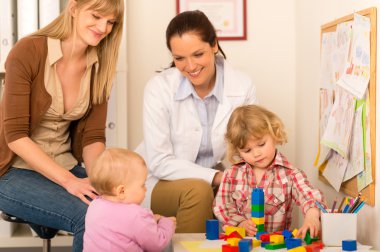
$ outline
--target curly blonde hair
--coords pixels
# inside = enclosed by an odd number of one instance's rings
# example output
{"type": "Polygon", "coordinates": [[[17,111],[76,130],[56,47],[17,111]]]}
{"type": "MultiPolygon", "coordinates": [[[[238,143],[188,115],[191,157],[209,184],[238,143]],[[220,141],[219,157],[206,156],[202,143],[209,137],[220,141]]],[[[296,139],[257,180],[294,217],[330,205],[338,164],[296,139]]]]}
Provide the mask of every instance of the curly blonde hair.
{"type": "Polygon", "coordinates": [[[271,135],[277,144],[283,144],[287,142],[287,135],[285,131],[284,125],[280,118],[277,115],[261,106],[255,105],[245,105],[236,108],[231,115],[231,116],[227,125],[227,130],[225,137],[228,145],[227,150],[227,154],[228,160],[232,163],[240,162],[241,160],[238,150],[244,148],[246,145],[248,140],[253,139],[260,139],[267,134],[271,135]]]}

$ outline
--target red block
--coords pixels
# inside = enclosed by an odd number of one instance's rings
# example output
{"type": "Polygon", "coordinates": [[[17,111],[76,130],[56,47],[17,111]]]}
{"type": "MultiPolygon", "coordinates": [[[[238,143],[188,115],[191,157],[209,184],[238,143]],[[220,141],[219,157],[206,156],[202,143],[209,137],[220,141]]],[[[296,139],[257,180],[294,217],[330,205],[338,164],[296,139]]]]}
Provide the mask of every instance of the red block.
{"type": "Polygon", "coordinates": [[[260,240],[263,242],[270,242],[270,234],[264,234],[260,235],[260,240]]]}
{"type": "Polygon", "coordinates": [[[222,252],[239,252],[239,247],[237,246],[232,246],[228,244],[223,244],[222,247],[222,252]]]}
{"type": "Polygon", "coordinates": [[[234,231],[228,235],[226,235],[222,238],[225,240],[227,240],[229,238],[237,238],[242,239],[243,237],[236,231],[234,231]]]}
{"type": "Polygon", "coordinates": [[[315,241],[311,243],[314,244],[318,245],[319,249],[323,249],[324,247],[324,245],[322,241],[315,241]]]}
{"type": "Polygon", "coordinates": [[[320,244],[310,244],[308,245],[303,247],[305,247],[307,252],[320,252],[320,244]]]}

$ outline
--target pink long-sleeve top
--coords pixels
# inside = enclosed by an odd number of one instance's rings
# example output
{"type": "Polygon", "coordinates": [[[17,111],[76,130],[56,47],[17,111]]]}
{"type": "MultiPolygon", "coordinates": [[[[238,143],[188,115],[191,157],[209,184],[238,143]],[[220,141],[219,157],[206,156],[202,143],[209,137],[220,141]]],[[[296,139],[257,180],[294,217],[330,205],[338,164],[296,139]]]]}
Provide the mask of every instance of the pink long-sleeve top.
{"type": "Polygon", "coordinates": [[[85,222],[84,247],[84,252],[99,252],[110,251],[117,252],[132,251],[136,252],[145,251],[153,252],[158,251],[162,251],[169,243],[174,232],[174,228],[173,221],[168,218],[162,217],[157,224],[155,220],[152,211],[135,204],[124,204],[108,201],[100,197],[92,201],[88,209],[85,222]]]}

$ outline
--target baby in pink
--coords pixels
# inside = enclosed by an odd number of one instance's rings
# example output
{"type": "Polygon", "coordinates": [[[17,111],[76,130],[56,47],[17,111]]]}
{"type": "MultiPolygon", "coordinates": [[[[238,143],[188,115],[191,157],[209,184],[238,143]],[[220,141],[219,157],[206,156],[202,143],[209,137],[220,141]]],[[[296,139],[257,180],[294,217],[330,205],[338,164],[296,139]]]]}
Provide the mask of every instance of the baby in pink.
{"type": "Polygon", "coordinates": [[[136,153],[123,149],[114,149],[107,150],[101,154],[90,171],[89,177],[92,184],[95,189],[101,196],[91,202],[86,215],[84,239],[84,252],[98,252],[111,251],[115,252],[128,251],[138,252],[141,251],[162,251],[169,243],[175,230],[176,221],[174,217],[165,218],[159,215],[154,215],[151,210],[139,206],[144,199],[146,190],[145,186],[145,182],[147,175],[147,169],[144,160],[136,153]]]}

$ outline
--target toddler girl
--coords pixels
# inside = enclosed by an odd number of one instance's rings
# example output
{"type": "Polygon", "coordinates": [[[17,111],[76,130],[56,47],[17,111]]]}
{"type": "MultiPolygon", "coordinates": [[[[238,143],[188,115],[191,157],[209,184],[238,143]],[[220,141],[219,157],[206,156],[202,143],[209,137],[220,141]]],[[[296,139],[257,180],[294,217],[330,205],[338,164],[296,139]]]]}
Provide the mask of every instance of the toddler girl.
{"type": "Polygon", "coordinates": [[[236,108],[230,117],[227,127],[226,139],[228,143],[228,157],[233,166],[225,171],[214,204],[214,215],[225,225],[243,227],[249,236],[255,236],[257,229],[251,218],[251,193],[254,188],[263,188],[265,205],[265,222],[264,227],[267,232],[281,231],[290,228],[291,222],[291,214],[294,202],[300,207],[305,215],[303,225],[299,230],[297,236],[304,237],[309,229],[311,237],[317,236],[320,226],[320,212],[315,202],[324,200],[320,191],[312,187],[304,172],[292,166],[284,155],[277,150],[276,146],[287,142],[287,138],[283,124],[278,116],[262,107],[255,105],[249,105],[236,108]]]}

